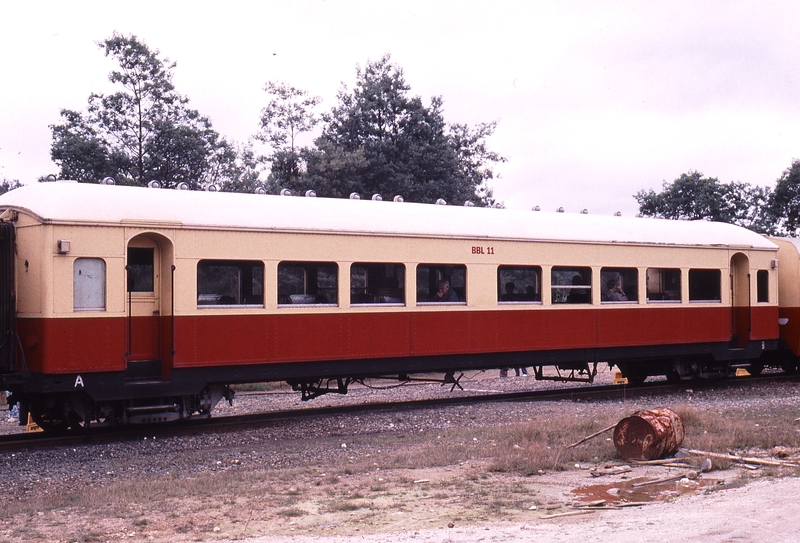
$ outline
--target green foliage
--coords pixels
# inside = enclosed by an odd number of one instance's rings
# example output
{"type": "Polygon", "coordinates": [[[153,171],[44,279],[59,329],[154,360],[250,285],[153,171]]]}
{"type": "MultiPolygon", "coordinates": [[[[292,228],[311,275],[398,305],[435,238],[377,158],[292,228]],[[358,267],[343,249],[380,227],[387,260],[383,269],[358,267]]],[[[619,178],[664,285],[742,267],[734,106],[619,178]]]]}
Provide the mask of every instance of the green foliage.
{"type": "Polygon", "coordinates": [[[634,196],[639,203],[641,215],[673,219],[696,220],[703,219],[740,225],[766,234],[772,231],[772,225],[766,205],[770,198],[770,189],[739,182],[723,184],[716,178],[703,176],[702,172],[688,171],[671,183],[663,182],[663,192],[641,190],[634,196]]]}
{"type": "Polygon", "coordinates": [[[319,120],[312,110],[321,102],[321,98],[308,96],[307,91],[297,89],[284,82],[268,82],[264,90],[273,96],[267,106],[262,110],[260,131],[254,138],[268,144],[273,152],[268,158],[272,166],[272,178],[276,184],[283,186],[293,186],[295,181],[301,177],[302,157],[304,149],[296,148],[296,139],[300,134],[312,130],[319,120]]]}
{"type": "Polygon", "coordinates": [[[151,50],[134,36],[123,36],[114,32],[112,37],[98,44],[106,56],[114,59],[120,67],[109,74],[109,80],[121,89],[111,94],[90,94],[86,113],[62,109],[62,124],[51,126],[53,141],[51,156],[61,169],[59,177],[94,183],[107,176],[115,178],[118,183],[144,185],[153,180],[159,180],[168,188],[185,181],[193,190],[211,184],[223,184],[237,179],[241,172],[235,149],[213,129],[209,120],[188,106],[188,99],[177,93],[172,82],[172,74],[175,64],[166,59],[159,59],[159,50],[151,50]]]}
{"type": "Polygon", "coordinates": [[[796,236],[800,223],[800,160],[794,158],[790,167],[784,171],[778,180],[769,200],[768,213],[775,230],[778,234],[796,236]]]}
{"type": "Polygon", "coordinates": [[[356,70],[356,84],[351,92],[344,88],[338,93],[338,104],[322,118],[323,129],[312,148],[298,146],[297,137],[314,129],[320,120],[314,110],[321,100],[283,82],[267,82],[265,90],[271,97],[260,118],[260,128],[254,139],[269,146],[268,156],[257,156],[252,147],[236,148],[213,129],[209,119],[188,106],[188,99],[178,93],[171,80],[175,65],[135,37],[116,34],[97,45],[119,67],[109,73],[109,81],[119,89],[110,94],[90,94],[86,111],[61,110],[61,124],[51,125],[52,139],[51,156],[60,168],[59,177],[94,183],[111,176],[120,184],[144,185],[156,179],[168,188],[184,182],[194,189],[215,185],[225,191],[250,192],[257,190],[276,192],[283,186],[299,193],[314,188],[320,196],[346,197],[354,191],[367,198],[376,192],[387,198],[398,194],[411,201],[434,202],[441,198],[456,205],[468,200],[483,205],[495,204],[489,182],[495,177],[491,166],[506,159],[488,148],[486,142],[496,129],[496,122],[472,126],[444,123],[442,98],[434,97],[428,106],[417,96],[412,96],[401,69],[387,55],[356,70]],[[261,182],[263,164],[269,164],[270,173],[266,185],[261,182]]]}
{"type": "Polygon", "coordinates": [[[377,193],[387,198],[399,194],[409,201],[434,202],[440,198],[452,203],[462,203],[467,200],[478,200],[485,205],[491,203],[491,191],[484,182],[494,177],[488,163],[504,161],[498,154],[488,151],[485,141],[494,131],[495,123],[479,125],[475,130],[461,124],[448,127],[443,118],[441,97],[434,97],[429,106],[424,105],[420,97],[411,96],[401,68],[387,55],[356,70],[356,84],[351,92],[344,88],[338,93],[338,104],[323,117],[323,131],[315,142],[315,148],[303,151],[308,173],[305,178],[295,178],[294,191],[313,187],[321,196],[346,197],[353,191],[367,197],[377,193]]]}
{"type": "Polygon", "coordinates": [[[0,195],[4,194],[19,187],[23,185],[17,180],[13,180],[3,179],[0,183],[0,195]]]}

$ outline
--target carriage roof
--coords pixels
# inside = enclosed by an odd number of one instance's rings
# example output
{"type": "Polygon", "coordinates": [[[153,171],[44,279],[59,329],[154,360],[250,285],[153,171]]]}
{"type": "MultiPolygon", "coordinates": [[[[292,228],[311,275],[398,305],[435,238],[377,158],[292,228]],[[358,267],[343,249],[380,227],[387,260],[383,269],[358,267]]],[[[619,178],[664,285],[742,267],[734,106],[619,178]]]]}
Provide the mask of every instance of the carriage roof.
{"type": "Polygon", "coordinates": [[[0,208],[13,209],[28,213],[45,223],[122,225],[129,224],[193,228],[425,237],[471,239],[705,246],[775,250],[776,246],[764,237],[746,229],[725,223],[541,212],[383,201],[296,197],[234,193],[175,190],[62,182],[49,182],[23,186],[0,197],[0,208]]]}

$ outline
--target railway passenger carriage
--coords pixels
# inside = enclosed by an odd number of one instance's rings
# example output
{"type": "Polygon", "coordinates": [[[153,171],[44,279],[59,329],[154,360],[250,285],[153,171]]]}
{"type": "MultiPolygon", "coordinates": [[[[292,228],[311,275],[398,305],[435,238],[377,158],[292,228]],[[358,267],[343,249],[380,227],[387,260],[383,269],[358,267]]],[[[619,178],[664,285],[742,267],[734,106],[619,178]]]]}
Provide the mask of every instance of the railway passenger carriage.
{"type": "Polygon", "coordinates": [[[381,376],[404,380],[412,373],[440,372],[455,387],[460,371],[532,365],[538,378],[592,379],[599,360],[617,365],[632,382],[661,374],[673,379],[728,374],[737,366],[783,365],[793,370],[800,343],[800,259],[792,242],[773,242],[741,228],[720,223],[668,221],[387,202],[180,191],[56,182],[21,187],[0,197],[0,323],[5,338],[0,350],[0,385],[13,393],[9,398],[46,428],[108,423],[166,420],[207,414],[222,397],[231,398],[230,384],[261,381],[287,381],[307,399],[328,392],[345,392],[352,380],[381,376]],[[443,280],[455,294],[448,303],[434,301],[443,280]],[[778,279],[778,263],[784,253],[794,274],[778,279]],[[779,308],[779,286],[791,302],[779,308]]]}

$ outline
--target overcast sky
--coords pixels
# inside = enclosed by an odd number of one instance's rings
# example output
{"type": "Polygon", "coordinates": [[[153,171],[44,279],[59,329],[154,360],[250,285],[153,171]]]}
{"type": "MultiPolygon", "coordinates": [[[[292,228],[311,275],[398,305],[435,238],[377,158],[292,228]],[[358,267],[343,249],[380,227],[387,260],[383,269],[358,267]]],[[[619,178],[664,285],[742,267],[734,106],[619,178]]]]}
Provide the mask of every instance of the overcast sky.
{"type": "Polygon", "coordinates": [[[690,169],[728,181],[771,185],[800,153],[800,39],[798,2],[493,1],[266,1],[197,3],[142,0],[137,2],[28,2],[0,0],[0,178],[34,182],[38,176],[58,172],[49,157],[51,136],[48,125],[58,123],[60,108],[84,110],[90,92],[110,92],[107,74],[114,66],[95,44],[117,32],[134,35],[178,64],[173,74],[176,87],[228,139],[243,143],[256,132],[260,111],[269,99],[263,89],[265,82],[282,80],[323,98],[323,110],[332,108],[340,85],[353,86],[355,67],[388,53],[403,70],[412,92],[428,103],[432,95],[443,96],[447,122],[471,123],[500,121],[489,146],[509,159],[496,167],[495,196],[510,208],[554,210],[561,205],[569,212],[636,214],[638,207],[632,195],[640,189],[657,189],[690,169]]]}

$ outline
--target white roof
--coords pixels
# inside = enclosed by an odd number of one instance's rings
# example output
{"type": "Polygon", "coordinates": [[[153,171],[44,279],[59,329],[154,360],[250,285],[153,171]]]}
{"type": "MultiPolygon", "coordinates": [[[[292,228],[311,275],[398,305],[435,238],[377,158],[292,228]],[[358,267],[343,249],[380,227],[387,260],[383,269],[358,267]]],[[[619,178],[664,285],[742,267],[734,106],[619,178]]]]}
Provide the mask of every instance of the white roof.
{"type": "Polygon", "coordinates": [[[683,221],[499,209],[374,201],[174,190],[61,182],[48,182],[24,186],[0,196],[0,208],[11,208],[30,213],[43,222],[97,224],[152,223],[155,228],[170,223],[195,228],[217,228],[268,231],[317,232],[483,239],[562,241],[754,248],[775,250],[776,246],[761,235],[733,225],[704,221],[683,221]]]}

